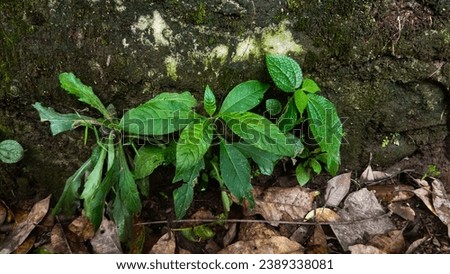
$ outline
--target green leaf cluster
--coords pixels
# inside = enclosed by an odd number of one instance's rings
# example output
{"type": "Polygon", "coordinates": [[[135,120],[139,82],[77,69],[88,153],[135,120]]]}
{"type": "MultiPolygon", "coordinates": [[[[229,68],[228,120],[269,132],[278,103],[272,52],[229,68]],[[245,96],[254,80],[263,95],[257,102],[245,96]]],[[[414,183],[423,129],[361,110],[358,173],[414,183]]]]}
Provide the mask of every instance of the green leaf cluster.
{"type": "MultiPolygon", "coordinates": [[[[334,175],[339,169],[342,126],[334,106],[328,99],[316,94],[321,89],[313,80],[304,78],[300,67],[296,61],[285,56],[267,55],[266,60],[268,71],[275,85],[289,96],[284,106],[278,99],[265,99],[266,116],[257,113],[253,110],[262,103],[265,95],[270,86],[257,80],[247,81],[234,86],[219,106],[213,90],[209,85],[204,88],[203,109],[198,112],[197,100],[188,92],[174,93],[164,92],[142,104],[125,112],[122,117],[116,117],[113,107],[106,108],[90,87],[84,84],[71,73],[62,73],[59,78],[63,89],[99,112],[102,117],[94,118],[76,113],[62,114],[37,102],[32,106],[38,111],[41,121],[50,123],[50,128],[53,135],[83,127],[86,133],[93,131],[97,141],[91,156],[67,181],[61,196],[52,213],[70,215],[81,209],[97,229],[105,215],[116,222],[121,240],[126,241],[133,237],[133,220],[141,213],[141,196],[148,196],[151,182],[151,175],[159,166],[172,164],[176,167],[172,182],[178,184],[173,194],[176,219],[184,218],[193,201],[197,185],[208,188],[204,183],[212,178],[219,182],[224,211],[223,216],[227,216],[233,200],[244,203],[250,208],[255,205],[251,180],[255,174],[271,175],[276,164],[283,158],[299,158],[296,170],[299,184],[304,185],[310,180],[312,173],[320,174],[324,168],[334,175]],[[306,125],[316,143],[312,144],[305,138],[306,133],[294,129],[306,125]],[[177,136],[176,142],[160,142],[177,136]]],[[[19,149],[11,144],[5,145],[3,141],[0,145],[0,160],[16,160],[22,157],[19,149]]],[[[188,238],[207,238],[213,235],[208,226],[199,226],[184,232],[188,238]]]]}
{"type": "Polygon", "coordinates": [[[298,182],[302,185],[306,184],[311,178],[311,171],[317,174],[322,171],[321,161],[324,164],[326,169],[334,176],[338,171],[340,162],[340,149],[343,133],[342,124],[337,114],[336,108],[329,100],[322,96],[315,94],[321,90],[317,84],[312,79],[303,79],[303,75],[300,66],[291,58],[279,55],[267,55],[266,62],[270,76],[277,87],[282,91],[293,94],[289,99],[277,122],[281,130],[285,132],[294,129],[296,125],[305,124],[312,135],[319,148],[312,154],[305,151],[302,158],[307,159],[298,164],[296,171],[298,182]]]}

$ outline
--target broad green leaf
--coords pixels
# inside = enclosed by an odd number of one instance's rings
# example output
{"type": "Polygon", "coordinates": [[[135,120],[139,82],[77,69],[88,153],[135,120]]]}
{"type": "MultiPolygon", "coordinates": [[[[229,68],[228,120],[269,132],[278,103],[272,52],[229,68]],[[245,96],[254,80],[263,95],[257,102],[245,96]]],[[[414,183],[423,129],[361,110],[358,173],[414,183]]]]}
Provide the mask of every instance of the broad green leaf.
{"type": "Polygon", "coordinates": [[[294,60],[286,56],[276,55],[266,55],[266,64],[270,75],[276,86],[283,91],[288,92],[293,92],[302,85],[302,77],[303,77],[301,69],[298,63],[294,60]]]}
{"type": "Polygon", "coordinates": [[[319,145],[323,152],[326,152],[327,158],[327,169],[333,176],[337,173],[340,161],[340,147],[343,135],[342,130],[342,124],[337,114],[335,107],[330,101],[323,97],[315,94],[310,93],[308,96],[308,101],[307,110],[310,128],[315,140],[319,145]]]}
{"type": "Polygon", "coordinates": [[[85,85],[72,73],[61,73],[59,76],[60,83],[62,88],[66,90],[69,93],[74,95],[78,97],[80,101],[84,102],[100,111],[103,116],[107,118],[111,118],[107,110],[98,97],[94,93],[91,87],[85,85]]]}
{"type": "Polygon", "coordinates": [[[260,149],[277,155],[284,156],[295,157],[298,151],[296,145],[289,141],[285,134],[281,132],[277,126],[262,116],[248,112],[243,113],[228,113],[223,115],[222,117],[225,121],[227,125],[234,133],[240,137],[247,143],[260,149]]]}
{"type": "Polygon", "coordinates": [[[212,129],[209,120],[200,119],[197,121],[193,122],[183,129],[177,143],[176,156],[176,173],[182,173],[193,168],[204,156],[211,144],[212,138],[212,129]]]}
{"type": "Polygon", "coordinates": [[[128,133],[139,135],[163,135],[177,131],[188,125],[192,119],[192,109],[197,103],[194,97],[188,92],[182,93],[163,93],[150,100],[144,104],[130,110],[125,113],[120,122],[120,127],[128,133]]]}
{"type": "Polygon", "coordinates": [[[318,86],[316,82],[310,79],[305,79],[302,84],[301,89],[302,90],[309,93],[315,93],[319,91],[320,91],[320,87],[318,86]]]}
{"type": "Polygon", "coordinates": [[[253,108],[258,105],[262,101],[264,94],[268,89],[269,85],[260,82],[256,80],[249,80],[251,81],[244,82],[234,87],[226,97],[220,109],[219,113],[222,114],[233,112],[244,112],[249,110],[253,108]]]}
{"type": "Polygon", "coordinates": [[[305,185],[309,182],[310,178],[310,175],[308,171],[300,164],[299,164],[296,169],[296,174],[297,180],[300,186],[304,186],[305,185]]]}
{"type": "Polygon", "coordinates": [[[306,93],[302,90],[297,90],[296,92],[295,90],[294,97],[295,104],[297,108],[297,109],[301,115],[302,115],[308,103],[308,97],[306,93]]]}
{"type": "Polygon", "coordinates": [[[286,132],[290,131],[296,126],[298,117],[298,111],[295,104],[294,100],[289,100],[289,101],[285,107],[285,109],[277,121],[277,124],[282,132],[286,132]]]}
{"type": "Polygon", "coordinates": [[[173,182],[181,181],[188,182],[193,182],[199,175],[201,170],[203,170],[205,166],[204,159],[202,158],[197,164],[190,169],[180,172],[178,169],[173,180],[173,182]]]}
{"type": "Polygon", "coordinates": [[[215,113],[217,107],[216,104],[216,99],[214,94],[210,87],[207,85],[205,89],[204,96],[204,108],[207,113],[211,116],[215,113]]]}
{"type": "Polygon", "coordinates": [[[102,221],[104,215],[105,203],[106,197],[110,191],[113,185],[117,183],[119,176],[120,171],[119,162],[117,157],[110,168],[105,175],[105,176],[98,188],[95,189],[93,195],[84,201],[84,212],[85,214],[93,225],[95,229],[99,228],[102,221]]]}
{"type": "Polygon", "coordinates": [[[311,160],[310,158],[310,165],[313,170],[316,174],[320,174],[322,170],[322,166],[321,165],[316,159],[312,158],[311,160]]]}
{"type": "Polygon", "coordinates": [[[157,167],[161,165],[165,162],[164,155],[164,149],[160,147],[151,146],[147,145],[141,147],[138,151],[134,159],[134,176],[136,180],[144,178],[150,175],[157,167]]]}
{"type": "Polygon", "coordinates": [[[224,140],[220,144],[220,168],[222,176],[223,181],[225,185],[236,198],[242,203],[245,198],[253,207],[254,201],[252,191],[250,168],[249,162],[241,152],[231,144],[226,144],[224,140]]]}
{"type": "Polygon", "coordinates": [[[16,163],[20,161],[23,157],[24,152],[23,148],[17,141],[13,140],[5,140],[1,142],[0,143],[0,161],[4,162],[5,163],[16,163]]]}
{"type": "Polygon", "coordinates": [[[93,160],[89,159],[70,177],[66,181],[65,186],[63,192],[53,210],[52,211],[52,215],[62,214],[66,216],[70,216],[74,214],[76,209],[76,208],[80,206],[76,204],[79,199],[79,189],[81,185],[81,182],[86,173],[92,168],[92,161],[93,160]]]}
{"type": "Polygon", "coordinates": [[[49,121],[51,130],[53,136],[58,134],[62,132],[68,131],[74,129],[79,126],[84,125],[89,125],[96,121],[94,118],[73,113],[74,114],[61,114],[55,111],[50,107],[46,107],[42,106],[40,102],[36,102],[33,106],[38,112],[40,117],[40,122],[49,121]]]}
{"type": "Polygon", "coordinates": [[[271,175],[273,171],[275,165],[277,161],[281,159],[281,157],[277,155],[268,152],[255,147],[246,143],[238,142],[233,144],[245,157],[250,158],[257,164],[261,173],[265,175],[271,175]]]}
{"type": "Polygon", "coordinates": [[[281,112],[282,108],[282,105],[280,101],[276,99],[269,99],[267,100],[266,101],[266,109],[271,116],[273,116],[277,115],[281,112]]]}
{"type": "Polygon", "coordinates": [[[173,192],[173,196],[175,209],[176,218],[178,219],[182,219],[185,215],[191,204],[193,200],[194,190],[194,182],[189,182],[183,184],[173,192]]]}
{"type": "Polygon", "coordinates": [[[92,198],[96,189],[98,188],[101,182],[103,170],[103,168],[106,156],[106,151],[107,150],[102,148],[98,159],[94,164],[94,167],[92,171],[87,178],[86,183],[85,181],[84,189],[80,197],[83,199],[88,200],[92,198]]]}

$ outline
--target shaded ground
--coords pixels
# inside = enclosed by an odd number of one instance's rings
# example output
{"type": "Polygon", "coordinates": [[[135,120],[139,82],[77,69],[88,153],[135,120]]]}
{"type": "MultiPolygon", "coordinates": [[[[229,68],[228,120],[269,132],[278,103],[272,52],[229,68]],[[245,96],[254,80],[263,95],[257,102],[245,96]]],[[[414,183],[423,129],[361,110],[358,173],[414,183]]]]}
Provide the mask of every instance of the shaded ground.
{"type": "MultiPolygon", "coordinates": [[[[218,184],[213,181],[208,185],[200,184],[185,221],[176,221],[173,209],[172,192],[178,185],[171,183],[171,178],[167,175],[174,173],[169,167],[157,169],[151,179],[151,196],[147,199],[143,199],[143,208],[141,216],[135,220],[138,239],[132,239],[127,245],[123,244],[121,252],[128,253],[215,253],[219,252],[234,253],[233,244],[245,243],[241,251],[247,253],[259,252],[322,253],[350,253],[347,249],[343,248],[331,225],[331,220],[301,220],[297,223],[291,219],[283,217],[285,223],[277,224],[260,214],[250,214],[240,206],[234,204],[228,218],[229,222],[211,223],[223,212],[218,184]],[[300,244],[289,251],[278,249],[277,244],[282,240],[300,244]],[[193,233],[189,228],[207,227],[207,232],[193,233]],[[262,238],[264,242],[249,242],[262,238]]],[[[373,253],[373,246],[385,253],[450,253],[450,244],[446,225],[414,194],[400,200],[400,204],[412,210],[414,218],[401,217],[398,212],[392,213],[390,209],[399,186],[409,188],[404,194],[420,188],[416,180],[422,178],[426,172],[441,179],[444,183],[448,181],[448,162],[442,153],[443,146],[436,145],[425,148],[414,156],[404,159],[393,166],[383,170],[394,176],[370,183],[361,182],[360,175],[353,172],[350,193],[355,193],[366,187],[375,193],[377,199],[394,227],[389,233],[375,237],[368,235],[358,241],[359,247],[363,247],[363,251],[352,251],[373,253]],[[441,174],[430,173],[429,162],[437,166],[441,174]]],[[[93,239],[94,232],[87,222],[79,218],[52,217],[44,213],[42,222],[32,230],[31,234],[16,252],[23,253],[31,253],[47,251],[62,253],[92,253],[104,250],[109,253],[115,250],[99,248],[97,236],[93,239]],[[57,237],[64,237],[67,248],[62,248],[55,243],[57,237]]],[[[267,192],[275,191],[278,187],[285,190],[298,189],[292,165],[286,162],[278,164],[273,176],[259,176],[252,182],[258,191],[267,192]]],[[[0,246],[15,229],[14,222],[19,223],[24,219],[34,204],[40,199],[38,194],[35,199],[4,203],[0,203],[0,209],[8,207],[6,219],[0,218],[0,246]]],[[[314,191],[319,191],[320,195],[313,199],[312,208],[317,210],[326,203],[325,194],[329,177],[323,175],[315,178],[307,187],[314,191]]],[[[100,228],[104,235],[110,233],[108,229],[100,228]]],[[[342,202],[335,211],[343,207],[342,202]]],[[[106,248],[101,240],[100,247],[106,248]]],[[[425,178],[431,184],[432,178],[425,178]]]]}

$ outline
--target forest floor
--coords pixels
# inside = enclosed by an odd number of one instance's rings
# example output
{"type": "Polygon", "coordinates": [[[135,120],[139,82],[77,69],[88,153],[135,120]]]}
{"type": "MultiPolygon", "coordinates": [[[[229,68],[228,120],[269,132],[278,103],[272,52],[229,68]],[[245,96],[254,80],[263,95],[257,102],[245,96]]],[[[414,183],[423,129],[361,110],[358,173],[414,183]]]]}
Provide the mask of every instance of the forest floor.
{"type": "Polygon", "coordinates": [[[134,237],[126,243],[120,243],[114,223],[105,219],[97,233],[82,214],[70,218],[51,215],[51,198],[21,201],[11,204],[0,201],[0,253],[167,253],[171,254],[202,253],[268,253],[331,254],[354,253],[426,253],[430,254],[450,253],[449,231],[450,227],[450,201],[448,193],[448,160],[433,153],[423,153],[413,157],[404,159],[388,169],[376,170],[369,165],[362,174],[343,173],[333,178],[324,175],[315,177],[313,181],[303,188],[297,185],[294,170],[291,163],[278,164],[273,176],[259,176],[253,180],[256,207],[250,209],[245,206],[232,205],[228,218],[220,217],[223,212],[219,186],[212,183],[200,191],[199,187],[185,220],[175,220],[173,209],[172,191],[177,187],[167,176],[174,171],[162,169],[156,171],[149,197],[144,199],[142,213],[134,222],[134,237]]]}

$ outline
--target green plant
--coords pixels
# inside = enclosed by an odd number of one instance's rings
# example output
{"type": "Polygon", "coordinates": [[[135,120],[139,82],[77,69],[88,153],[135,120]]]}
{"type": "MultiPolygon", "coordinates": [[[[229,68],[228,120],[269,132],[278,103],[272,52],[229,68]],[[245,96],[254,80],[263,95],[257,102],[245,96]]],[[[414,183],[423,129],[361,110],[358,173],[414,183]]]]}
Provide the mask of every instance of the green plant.
{"type": "MultiPolygon", "coordinates": [[[[53,135],[85,126],[85,140],[90,129],[94,132],[96,142],[90,158],[67,180],[63,193],[52,213],[73,214],[82,199],[84,213],[97,229],[106,212],[116,222],[121,240],[125,241],[130,238],[133,219],[141,210],[140,194],[147,196],[149,191],[149,176],[158,166],[172,164],[177,168],[172,182],[183,182],[173,193],[176,218],[183,218],[193,201],[194,189],[200,180],[207,181],[213,177],[220,185],[224,213],[221,217],[226,218],[232,203],[231,194],[240,203],[246,202],[251,208],[254,204],[251,180],[252,174],[271,175],[277,162],[284,157],[298,158],[297,177],[301,186],[308,181],[310,167],[316,174],[322,171],[321,161],[327,170],[334,174],[338,170],[342,128],[334,107],[328,100],[315,94],[319,88],[312,80],[303,80],[299,65],[288,57],[269,55],[267,59],[268,70],[277,87],[292,94],[284,108],[278,100],[270,99],[265,102],[270,115],[280,115],[275,122],[250,110],[261,104],[265,93],[270,86],[253,79],[234,86],[219,107],[211,87],[206,86],[203,101],[203,111],[199,113],[193,110],[197,105],[197,101],[189,92],[177,93],[162,93],[143,104],[129,110],[119,119],[112,106],[105,107],[89,86],[85,85],[71,73],[62,73],[59,78],[63,89],[99,111],[103,117],[95,118],[75,113],[62,115],[51,108],[43,106],[38,102],[33,105],[38,111],[42,121],[49,121],[53,135]],[[300,124],[307,124],[316,142],[311,145],[304,132],[298,133],[295,129],[300,124]],[[254,162],[259,170],[253,172],[250,160],[254,162]],[[126,150],[126,146],[134,149],[126,150]]],[[[210,237],[211,233],[205,225],[185,232],[202,238],[210,237]]]]}
{"type": "Polygon", "coordinates": [[[428,165],[426,171],[421,178],[423,180],[428,177],[437,177],[441,175],[441,173],[437,166],[435,165],[428,165]]]}
{"type": "MultiPolygon", "coordinates": [[[[317,94],[320,90],[319,86],[312,79],[303,79],[303,73],[298,63],[289,57],[277,55],[266,55],[266,63],[270,76],[277,87],[284,92],[293,94],[288,99],[288,100],[276,123],[283,132],[289,132],[299,125],[303,125],[300,137],[303,143],[308,145],[300,156],[303,160],[298,163],[296,169],[297,180],[301,186],[305,184],[311,179],[311,172],[318,174],[322,171],[322,163],[327,171],[333,175],[337,173],[340,162],[340,148],[343,134],[342,129],[342,124],[337,114],[335,106],[327,99],[317,94]]],[[[272,111],[268,108],[269,113],[272,111]]]]}
{"type": "Polygon", "coordinates": [[[0,143],[0,161],[1,161],[5,163],[16,163],[22,159],[23,157],[24,151],[22,147],[17,141],[13,140],[5,140],[1,142],[0,143]]]}

